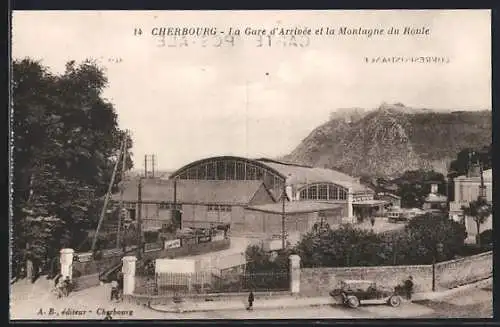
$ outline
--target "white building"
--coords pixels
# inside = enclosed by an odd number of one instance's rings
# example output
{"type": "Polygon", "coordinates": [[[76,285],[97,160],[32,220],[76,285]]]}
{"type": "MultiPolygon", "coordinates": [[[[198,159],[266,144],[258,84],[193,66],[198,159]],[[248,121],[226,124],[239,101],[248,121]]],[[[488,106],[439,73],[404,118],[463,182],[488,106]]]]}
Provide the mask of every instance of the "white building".
{"type": "MultiPolygon", "coordinates": [[[[467,207],[471,201],[477,200],[480,193],[481,180],[479,168],[477,165],[473,165],[466,175],[459,176],[453,179],[454,187],[454,199],[450,203],[450,217],[456,221],[462,221],[465,223],[469,239],[472,241],[477,234],[477,227],[475,221],[470,217],[464,217],[462,209],[463,206],[467,207]]],[[[486,196],[487,200],[491,205],[492,201],[492,169],[488,169],[483,172],[483,179],[486,190],[486,196]]],[[[490,229],[492,229],[492,217],[490,216],[485,223],[480,226],[480,232],[490,229]]]]}

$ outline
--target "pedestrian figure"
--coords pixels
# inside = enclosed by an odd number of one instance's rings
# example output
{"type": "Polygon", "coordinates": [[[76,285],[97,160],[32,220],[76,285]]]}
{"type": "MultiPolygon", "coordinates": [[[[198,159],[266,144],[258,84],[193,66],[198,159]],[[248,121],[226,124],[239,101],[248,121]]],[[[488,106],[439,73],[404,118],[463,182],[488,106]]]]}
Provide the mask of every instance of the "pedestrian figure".
{"type": "Polygon", "coordinates": [[[411,300],[412,295],[413,291],[414,284],[413,281],[413,277],[411,276],[409,276],[407,280],[406,279],[404,283],[404,287],[405,291],[407,300],[411,300]]]}
{"type": "Polygon", "coordinates": [[[117,278],[113,278],[112,282],[111,283],[111,292],[110,301],[112,301],[116,299],[117,301],[119,300],[118,293],[118,285],[117,278]]]}
{"type": "Polygon", "coordinates": [[[57,277],[57,281],[55,284],[55,289],[57,297],[58,298],[64,297],[66,293],[65,290],[65,285],[64,280],[61,275],[58,279],[57,277]]]}
{"type": "Polygon", "coordinates": [[[254,295],[252,291],[251,291],[248,297],[248,305],[247,310],[251,310],[253,309],[254,295]]]}
{"type": "Polygon", "coordinates": [[[63,282],[63,292],[64,296],[68,296],[71,290],[71,282],[69,276],[66,276],[63,282]]]}
{"type": "Polygon", "coordinates": [[[121,301],[122,298],[123,290],[123,285],[124,281],[123,278],[123,273],[121,272],[118,273],[118,278],[117,282],[118,286],[118,297],[121,301]]]}
{"type": "Polygon", "coordinates": [[[58,287],[59,282],[62,277],[63,276],[59,273],[55,276],[54,281],[54,286],[55,288],[58,287]]]}

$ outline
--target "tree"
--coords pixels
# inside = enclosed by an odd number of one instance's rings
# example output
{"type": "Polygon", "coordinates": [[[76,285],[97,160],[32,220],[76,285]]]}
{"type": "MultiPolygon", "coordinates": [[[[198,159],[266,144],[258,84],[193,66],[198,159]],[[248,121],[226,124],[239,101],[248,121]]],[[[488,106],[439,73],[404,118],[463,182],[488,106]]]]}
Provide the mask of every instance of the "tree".
{"type": "Polygon", "coordinates": [[[381,245],[380,237],[372,232],[345,225],[336,230],[323,230],[313,231],[305,235],[296,247],[295,251],[300,256],[305,267],[319,267],[324,266],[331,267],[354,266],[367,266],[376,265],[383,262],[383,258],[379,254],[379,249],[381,245]]]}
{"type": "Polygon", "coordinates": [[[430,192],[430,184],[433,182],[438,184],[438,192],[445,193],[445,187],[446,185],[444,175],[435,171],[419,170],[414,171],[407,171],[401,176],[392,181],[398,186],[397,196],[398,194],[401,198],[401,203],[402,207],[421,207],[423,204],[426,197],[430,192]]]}
{"type": "Polygon", "coordinates": [[[409,222],[404,231],[405,235],[403,239],[407,239],[406,250],[405,248],[407,258],[406,262],[409,264],[416,264],[431,263],[436,256],[438,244],[442,244],[442,251],[439,255],[441,260],[451,259],[460,251],[464,244],[467,234],[464,225],[449,219],[448,215],[444,213],[433,214],[428,213],[423,215],[415,217],[409,222]]]}
{"type": "MultiPolygon", "coordinates": [[[[13,273],[28,257],[43,264],[58,254],[61,246],[77,246],[85,236],[85,229],[92,228],[96,215],[90,211],[105,193],[124,132],[118,128],[114,106],[102,98],[102,93],[108,82],[102,69],[89,59],[77,66],[74,62],[69,62],[63,75],[55,75],[39,63],[30,59],[13,61],[13,127],[15,147],[13,154],[14,163],[13,226],[13,273]]],[[[132,160],[127,157],[127,169],[132,168],[132,160]]],[[[133,147],[130,137],[127,141],[128,148],[133,147]]],[[[118,176],[115,186],[121,181],[118,176]]]]}
{"type": "Polygon", "coordinates": [[[484,231],[479,234],[480,244],[483,245],[488,245],[492,244],[493,240],[493,233],[492,229],[489,229],[484,231]]]}
{"type": "Polygon", "coordinates": [[[304,267],[337,267],[360,266],[395,265],[403,264],[408,265],[430,264],[435,260],[445,260],[453,258],[462,249],[466,235],[465,226],[451,220],[445,214],[427,214],[415,218],[402,230],[376,234],[372,232],[355,228],[347,225],[335,230],[312,231],[304,236],[295,249],[296,253],[301,257],[304,267]]]}
{"type": "Polygon", "coordinates": [[[273,254],[265,251],[259,246],[255,245],[251,245],[247,247],[245,254],[247,262],[246,270],[253,273],[266,272],[271,272],[273,271],[280,272],[288,270],[288,258],[291,253],[287,250],[282,251],[278,252],[276,256],[273,256],[273,254]]]}
{"type": "Polygon", "coordinates": [[[450,164],[448,176],[450,178],[454,178],[461,175],[465,175],[467,173],[470,163],[481,162],[484,169],[491,169],[492,165],[492,146],[490,145],[488,146],[484,146],[480,148],[475,149],[471,148],[467,148],[460,151],[457,155],[456,159],[451,162],[450,164]]]}
{"type": "Polygon", "coordinates": [[[469,206],[463,206],[462,208],[464,215],[472,218],[476,224],[477,229],[476,242],[481,247],[480,226],[485,223],[488,218],[492,213],[492,207],[487,201],[487,200],[479,196],[478,199],[469,203],[469,206]]]}

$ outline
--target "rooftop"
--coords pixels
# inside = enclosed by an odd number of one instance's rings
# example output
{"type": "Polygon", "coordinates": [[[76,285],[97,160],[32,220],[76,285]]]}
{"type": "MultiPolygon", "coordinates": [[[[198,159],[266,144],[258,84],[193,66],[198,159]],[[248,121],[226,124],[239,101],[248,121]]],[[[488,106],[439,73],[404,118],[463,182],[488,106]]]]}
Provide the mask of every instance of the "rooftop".
{"type": "MultiPolygon", "coordinates": [[[[492,181],[492,169],[488,169],[483,171],[483,177],[485,181],[492,181]]],[[[462,175],[455,178],[456,179],[463,179],[480,180],[480,178],[479,176],[475,177],[467,177],[466,175],[462,175]]]]}
{"type": "Polygon", "coordinates": [[[381,192],[375,195],[378,196],[386,196],[391,197],[395,199],[401,199],[401,197],[392,193],[385,192],[381,192]]]}
{"type": "MultiPolygon", "coordinates": [[[[290,202],[285,202],[285,213],[291,214],[294,213],[305,213],[322,211],[331,210],[340,210],[342,206],[338,204],[329,203],[325,202],[311,201],[294,201],[290,202]]],[[[272,203],[270,204],[259,205],[251,206],[247,207],[247,209],[260,211],[272,213],[277,213],[281,214],[283,210],[283,203],[272,203]]]]}
{"type": "Polygon", "coordinates": [[[374,206],[383,205],[389,203],[388,201],[380,200],[365,200],[361,201],[353,202],[353,206],[374,206]]]}
{"type": "Polygon", "coordinates": [[[425,202],[445,202],[447,201],[447,197],[443,195],[432,193],[431,193],[425,198],[425,202]]]}
{"type": "MultiPolygon", "coordinates": [[[[252,199],[261,186],[264,187],[262,181],[250,180],[245,181],[227,180],[222,181],[212,180],[177,180],[177,190],[176,199],[179,203],[202,204],[209,204],[211,203],[231,205],[247,205],[252,199]]],[[[141,198],[143,202],[160,202],[173,203],[174,199],[174,180],[142,179],[142,191],[141,198]]],[[[132,180],[125,183],[125,187],[123,195],[123,201],[128,202],[137,202],[138,196],[138,180],[132,180]]],[[[112,194],[112,200],[116,201],[120,201],[120,193],[112,194]]]]}
{"type": "Polygon", "coordinates": [[[337,171],[330,169],[306,166],[290,164],[268,159],[259,159],[256,160],[280,172],[282,175],[287,177],[287,183],[292,184],[307,184],[323,182],[331,182],[347,188],[351,188],[355,192],[362,192],[371,191],[369,188],[361,184],[358,179],[337,171]]]}

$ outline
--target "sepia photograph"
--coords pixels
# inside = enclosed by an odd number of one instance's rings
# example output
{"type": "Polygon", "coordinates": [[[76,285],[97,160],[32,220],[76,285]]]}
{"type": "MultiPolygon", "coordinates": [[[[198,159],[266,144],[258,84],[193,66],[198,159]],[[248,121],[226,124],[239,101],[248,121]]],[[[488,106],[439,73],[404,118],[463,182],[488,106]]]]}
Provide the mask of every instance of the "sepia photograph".
{"type": "Polygon", "coordinates": [[[9,275],[10,320],[114,320],[297,319],[382,319],[493,318],[492,83],[491,10],[342,10],[96,11],[12,11],[11,41],[9,275]]]}

